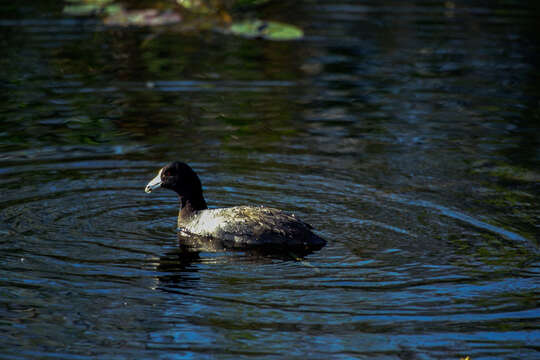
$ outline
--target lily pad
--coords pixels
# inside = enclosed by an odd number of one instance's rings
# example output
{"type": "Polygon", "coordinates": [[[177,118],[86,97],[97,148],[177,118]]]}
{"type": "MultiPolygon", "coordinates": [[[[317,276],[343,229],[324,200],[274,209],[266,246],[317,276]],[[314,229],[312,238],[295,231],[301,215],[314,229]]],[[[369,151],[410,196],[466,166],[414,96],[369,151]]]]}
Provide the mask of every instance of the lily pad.
{"type": "Polygon", "coordinates": [[[160,12],[156,9],[128,10],[121,9],[120,11],[116,11],[104,19],[104,23],[108,25],[127,26],[151,26],[168,25],[180,22],[181,18],[179,14],[171,11],[160,12]]]}
{"type": "Polygon", "coordinates": [[[303,38],[303,30],[295,26],[277,22],[258,20],[248,20],[240,22],[234,23],[230,26],[229,30],[232,34],[252,38],[261,38],[271,40],[295,40],[303,38]]]}
{"type": "Polygon", "coordinates": [[[63,10],[66,14],[74,16],[80,16],[99,15],[103,18],[103,22],[108,25],[123,26],[149,26],[170,25],[181,21],[181,16],[177,13],[171,10],[165,11],[159,11],[155,9],[127,10],[120,4],[115,3],[114,0],[67,0],[70,4],[65,6],[63,10]]]}
{"type": "Polygon", "coordinates": [[[206,14],[214,12],[217,8],[211,4],[207,1],[203,0],[176,0],[177,3],[186,9],[196,13],[206,14]]]}
{"type": "Polygon", "coordinates": [[[69,0],[67,1],[72,4],[68,5],[64,5],[63,12],[66,14],[74,16],[85,16],[94,14],[104,10],[109,13],[111,9],[106,9],[110,7],[116,7],[110,4],[114,1],[112,0],[69,0]]]}
{"type": "Polygon", "coordinates": [[[63,12],[66,14],[76,16],[81,16],[90,15],[100,10],[102,8],[92,4],[80,4],[78,5],[67,5],[63,8],[63,12]]]}
{"type": "Polygon", "coordinates": [[[255,6],[267,3],[271,0],[236,0],[235,3],[236,6],[255,6]]]}

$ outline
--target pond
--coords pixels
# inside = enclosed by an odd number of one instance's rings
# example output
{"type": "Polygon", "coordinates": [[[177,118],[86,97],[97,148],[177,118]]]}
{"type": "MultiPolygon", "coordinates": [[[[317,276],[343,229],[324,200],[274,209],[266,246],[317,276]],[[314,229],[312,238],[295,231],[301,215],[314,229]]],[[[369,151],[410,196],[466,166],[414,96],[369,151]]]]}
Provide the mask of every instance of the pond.
{"type": "Polygon", "coordinates": [[[527,2],[443,1],[305,1],[266,4],[256,9],[257,16],[293,24],[305,30],[302,40],[276,41],[235,36],[215,30],[176,32],[166,27],[108,27],[95,18],[64,15],[62,2],[26,1],[1,5],[0,188],[0,358],[109,359],[281,359],[530,359],[540,357],[539,258],[540,170],[540,35],[537,30],[540,12],[527,2]],[[272,256],[233,251],[180,253],[175,227],[179,201],[170,190],[146,194],[143,188],[161,167],[174,159],[187,162],[200,174],[208,206],[264,205],[286,210],[309,222],[328,243],[324,248],[302,257],[291,254],[272,256]]]}

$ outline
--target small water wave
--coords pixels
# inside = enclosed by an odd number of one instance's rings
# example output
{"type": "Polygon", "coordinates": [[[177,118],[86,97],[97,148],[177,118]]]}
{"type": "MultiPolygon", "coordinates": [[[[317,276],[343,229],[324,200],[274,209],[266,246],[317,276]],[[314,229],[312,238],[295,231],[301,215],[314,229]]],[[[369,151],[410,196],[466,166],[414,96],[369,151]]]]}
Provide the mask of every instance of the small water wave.
{"type": "MultiPolygon", "coordinates": [[[[538,282],[540,267],[535,239],[537,206],[535,121],[537,116],[535,69],[537,11],[521,1],[475,3],[427,1],[416,3],[366,1],[360,4],[349,2],[289,2],[284,17],[305,29],[305,39],[293,43],[241,38],[209,32],[190,34],[159,28],[108,28],[88,19],[74,20],[60,14],[61,6],[28,1],[21,5],[2,5],[4,93],[0,115],[0,257],[2,268],[0,306],[1,358],[168,358],[407,358],[534,358],[538,351],[538,282]],[[178,201],[173,192],[144,193],[144,187],[160,167],[172,160],[188,161],[200,173],[209,206],[266,205],[292,212],[312,225],[329,245],[312,254],[273,256],[246,251],[184,252],[175,233],[178,201]]],[[[253,15],[275,14],[271,2],[253,10],[253,15]]]]}

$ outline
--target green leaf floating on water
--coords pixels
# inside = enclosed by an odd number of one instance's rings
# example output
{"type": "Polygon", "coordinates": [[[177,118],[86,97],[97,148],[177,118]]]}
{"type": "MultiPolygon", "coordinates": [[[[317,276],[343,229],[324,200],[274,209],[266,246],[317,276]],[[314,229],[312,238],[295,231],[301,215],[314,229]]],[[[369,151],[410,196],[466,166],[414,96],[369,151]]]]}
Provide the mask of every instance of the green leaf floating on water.
{"type": "Polygon", "coordinates": [[[235,35],[253,38],[258,37],[270,40],[295,40],[300,39],[304,36],[302,29],[299,28],[292,25],[269,21],[255,20],[248,20],[240,22],[233,23],[228,30],[235,35]]]}
{"type": "Polygon", "coordinates": [[[183,7],[193,12],[197,13],[206,14],[214,12],[216,8],[211,6],[211,5],[208,1],[202,0],[176,0],[177,3],[183,7]]]}
{"type": "Polygon", "coordinates": [[[101,15],[103,21],[106,25],[121,26],[155,26],[175,24],[181,21],[181,16],[173,11],[159,11],[155,9],[126,10],[122,5],[114,3],[114,0],[66,0],[71,4],[65,6],[63,10],[67,15],[78,16],[101,15]]]}
{"type": "Polygon", "coordinates": [[[235,3],[236,6],[254,6],[263,4],[268,2],[271,0],[236,0],[235,3]]]}
{"type": "Polygon", "coordinates": [[[86,16],[101,12],[102,11],[109,14],[117,11],[122,7],[119,5],[113,4],[113,0],[66,0],[72,5],[65,5],[62,11],[66,14],[74,16],[86,16]]]}
{"type": "Polygon", "coordinates": [[[90,15],[100,10],[102,8],[93,4],[81,4],[79,5],[67,5],[63,8],[63,12],[66,14],[76,16],[81,16],[90,15]]]}
{"type": "MultiPolygon", "coordinates": [[[[152,8],[146,9],[127,9],[122,5],[114,0],[65,0],[69,3],[63,9],[64,13],[73,16],[89,16],[96,15],[100,17],[106,25],[119,26],[149,26],[170,25],[182,21],[182,15],[172,8],[164,11],[152,8]]],[[[251,38],[261,38],[271,40],[294,40],[301,39],[304,35],[302,29],[292,25],[277,22],[254,19],[233,23],[228,29],[229,33],[239,36],[251,38]]],[[[195,12],[200,16],[191,27],[201,30],[207,29],[206,23],[218,29],[224,23],[230,23],[231,19],[226,11],[220,12],[219,0],[212,1],[206,0],[176,0],[176,3],[191,11],[195,12]]],[[[241,3],[253,5],[263,3],[269,0],[237,0],[241,3]]]]}
{"type": "Polygon", "coordinates": [[[129,10],[119,9],[121,10],[109,15],[104,20],[105,25],[128,26],[157,26],[174,24],[181,21],[180,15],[170,11],[160,12],[155,9],[129,10]]]}

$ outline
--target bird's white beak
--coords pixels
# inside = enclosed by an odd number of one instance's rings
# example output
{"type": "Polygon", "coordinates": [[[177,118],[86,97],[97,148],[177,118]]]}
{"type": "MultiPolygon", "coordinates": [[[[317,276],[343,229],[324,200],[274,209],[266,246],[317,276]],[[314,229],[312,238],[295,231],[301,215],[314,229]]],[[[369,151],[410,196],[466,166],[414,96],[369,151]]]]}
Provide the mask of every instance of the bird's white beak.
{"type": "Polygon", "coordinates": [[[145,190],[146,193],[151,193],[152,191],[157,189],[161,187],[162,183],[161,178],[162,169],[161,169],[156,177],[154,178],[146,185],[145,190]]]}

